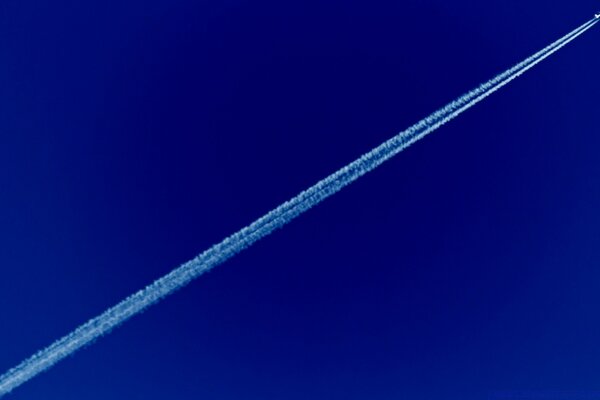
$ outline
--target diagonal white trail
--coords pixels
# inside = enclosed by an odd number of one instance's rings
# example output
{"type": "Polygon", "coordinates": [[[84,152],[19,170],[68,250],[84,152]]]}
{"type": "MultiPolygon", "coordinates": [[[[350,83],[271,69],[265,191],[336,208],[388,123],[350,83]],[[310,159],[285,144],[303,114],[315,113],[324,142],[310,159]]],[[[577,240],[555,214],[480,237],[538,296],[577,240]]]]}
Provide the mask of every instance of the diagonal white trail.
{"type": "Polygon", "coordinates": [[[290,221],[400,152],[410,145],[443,125],[495,92],[563,47],[585,32],[599,21],[594,19],[586,23],[520,63],[462,96],[359,158],[268,213],[251,224],[230,236],[146,287],[106,311],[27,359],[0,377],[0,397],[8,393],[65,358],[140,312],[236,254],[290,221]]]}

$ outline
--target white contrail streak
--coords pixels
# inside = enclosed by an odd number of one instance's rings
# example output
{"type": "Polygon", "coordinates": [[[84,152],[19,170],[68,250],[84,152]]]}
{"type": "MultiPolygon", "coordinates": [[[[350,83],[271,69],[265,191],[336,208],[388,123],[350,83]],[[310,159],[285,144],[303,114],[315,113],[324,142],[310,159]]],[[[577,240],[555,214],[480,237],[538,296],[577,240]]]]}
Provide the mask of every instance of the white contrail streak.
{"type": "Polygon", "coordinates": [[[81,326],[74,331],[27,359],[0,377],[0,398],[4,395],[111,330],[140,312],[236,254],[290,221],[400,152],[413,143],[440,127],[527,71],[591,28],[599,20],[593,19],[510,69],[462,96],[359,158],[268,213],[251,224],[230,236],[146,287],[81,326]]]}

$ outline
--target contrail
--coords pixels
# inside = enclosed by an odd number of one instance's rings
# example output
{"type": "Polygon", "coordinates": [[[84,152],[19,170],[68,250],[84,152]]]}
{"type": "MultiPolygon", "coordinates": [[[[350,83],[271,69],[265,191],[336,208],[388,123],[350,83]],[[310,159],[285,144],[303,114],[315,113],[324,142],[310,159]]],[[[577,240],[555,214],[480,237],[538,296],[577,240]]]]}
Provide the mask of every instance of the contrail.
{"type": "Polygon", "coordinates": [[[335,193],[397,154],[412,144],[440,127],[487,97],[527,71],[569,43],[595,25],[599,20],[593,19],[508,70],[460,97],[357,159],[276,208],[246,227],[235,233],[141,290],[79,327],[75,330],[22,362],[0,377],[0,398],[11,391],[98,338],[153,304],[184,286],[194,279],[230,258],[335,193]]]}

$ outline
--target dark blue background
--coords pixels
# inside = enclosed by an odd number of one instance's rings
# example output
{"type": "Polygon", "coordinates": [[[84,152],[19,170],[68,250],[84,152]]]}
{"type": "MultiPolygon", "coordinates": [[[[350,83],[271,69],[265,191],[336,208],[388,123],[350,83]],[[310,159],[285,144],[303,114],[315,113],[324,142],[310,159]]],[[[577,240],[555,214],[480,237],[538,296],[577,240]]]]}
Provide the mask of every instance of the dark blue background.
{"type": "MultiPolygon", "coordinates": [[[[330,1],[7,0],[0,2],[0,368],[6,370],[38,350],[424,116],[590,19],[598,9],[598,1],[553,2],[508,0],[486,1],[330,1]]],[[[14,392],[10,399],[484,399],[504,390],[599,390],[600,358],[599,146],[598,111],[599,31],[598,26],[514,83],[278,232],[14,392]]]]}

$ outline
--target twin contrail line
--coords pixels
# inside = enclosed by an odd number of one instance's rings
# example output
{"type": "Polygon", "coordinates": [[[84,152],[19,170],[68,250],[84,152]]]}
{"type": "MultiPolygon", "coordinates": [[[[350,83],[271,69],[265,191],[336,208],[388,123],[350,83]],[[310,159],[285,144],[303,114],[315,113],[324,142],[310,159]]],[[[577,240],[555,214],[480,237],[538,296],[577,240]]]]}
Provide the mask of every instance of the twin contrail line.
{"type": "Polygon", "coordinates": [[[0,376],[0,398],[11,391],[98,338],[148,307],[186,285],[193,280],[289,222],[301,214],[377,167],[409,146],[453,119],[524,73],[569,43],[595,25],[599,20],[593,19],[506,71],[460,97],[357,159],[276,208],[246,227],[228,237],[131,296],[79,327],[71,333],[58,340],[0,376]]]}

